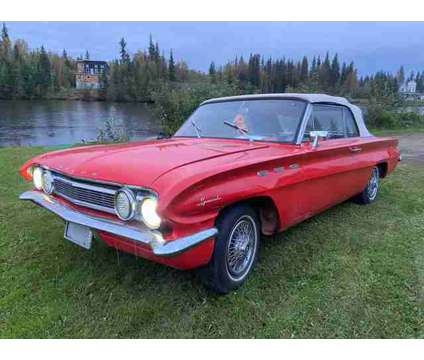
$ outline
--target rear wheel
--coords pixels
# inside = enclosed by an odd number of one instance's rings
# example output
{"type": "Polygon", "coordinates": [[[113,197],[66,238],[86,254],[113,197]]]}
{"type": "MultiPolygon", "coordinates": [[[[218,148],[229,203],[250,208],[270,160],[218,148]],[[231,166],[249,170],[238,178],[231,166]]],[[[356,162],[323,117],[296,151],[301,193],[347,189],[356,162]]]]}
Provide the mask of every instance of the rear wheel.
{"type": "Polygon", "coordinates": [[[217,221],[218,234],[215,241],[215,249],[210,263],[200,271],[201,277],[206,286],[220,293],[227,293],[243,284],[250,272],[257,258],[260,237],[258,217],[256,213],[250,206],[244,205],[237,205],[223,212],[217,221]]]}
{"type": "Polygon", "coordinates": [[[357,203],[364,204],[368,204],[372,202],[376,199],[378,193],[379,183],[379,176],[380,174],[378,166],[376,166],[372,169],[372,173],[367,185],[363,191],[354,198],[357,203]]]}

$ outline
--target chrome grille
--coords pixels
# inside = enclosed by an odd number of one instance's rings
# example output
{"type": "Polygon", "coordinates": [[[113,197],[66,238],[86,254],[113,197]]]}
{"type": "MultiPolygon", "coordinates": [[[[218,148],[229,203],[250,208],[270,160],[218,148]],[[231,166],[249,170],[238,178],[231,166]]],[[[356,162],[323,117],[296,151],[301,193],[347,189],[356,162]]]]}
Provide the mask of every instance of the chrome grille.
{"type": "Polygon", "coordinates": [[[54,182],[54,193],[78,205],[84,206],[95,209],[112,213],[114,213],[114,197],[117,189],[100,185],[84,182],[65,177],[63,175],[53,174],[54,182]]]}

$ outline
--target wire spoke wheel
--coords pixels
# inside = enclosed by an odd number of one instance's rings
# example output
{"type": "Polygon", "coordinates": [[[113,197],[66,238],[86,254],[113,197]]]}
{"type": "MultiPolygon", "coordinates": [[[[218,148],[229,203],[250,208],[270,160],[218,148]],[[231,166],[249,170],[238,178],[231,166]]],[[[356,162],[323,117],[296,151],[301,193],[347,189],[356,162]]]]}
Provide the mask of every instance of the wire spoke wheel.
{"type": "Polygon", "coordinates": [[[367,192],[370,200],[374,200],[376,196],[378,191],[379,179],[379,172],[377,167],[374,167],[372,173],[372,174],[367,186],[367,192]]]}
{"type": "Polygon", "coordinates": [[[255,255],[257,244],[257,231],[255,221],[248,215],[243,215],[236,223],[232,229],[229,237],[227,249],[226,263],[228,272],[231,278],[236,281],[241,280],[249,271],[255,255]]]}

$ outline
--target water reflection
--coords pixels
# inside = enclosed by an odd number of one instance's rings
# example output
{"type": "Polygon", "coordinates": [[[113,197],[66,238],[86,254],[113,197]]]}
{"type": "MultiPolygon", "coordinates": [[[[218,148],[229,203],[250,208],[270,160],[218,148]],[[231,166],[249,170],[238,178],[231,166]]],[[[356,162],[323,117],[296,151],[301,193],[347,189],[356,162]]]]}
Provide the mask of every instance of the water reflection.
{"type": "Polygon", "coordinates": [[[158,133],[159,129],[158,123],[154,120],[147,104],[92,102],[70,101],[0,101],[0,146],[39,145],[53,145],[72,144],[77,142],[94,140],[98,133],[98,129],[103,128],[105,120],[113,118],[116,124],[123,127],[131,140],[144,138],[158,133]]]}

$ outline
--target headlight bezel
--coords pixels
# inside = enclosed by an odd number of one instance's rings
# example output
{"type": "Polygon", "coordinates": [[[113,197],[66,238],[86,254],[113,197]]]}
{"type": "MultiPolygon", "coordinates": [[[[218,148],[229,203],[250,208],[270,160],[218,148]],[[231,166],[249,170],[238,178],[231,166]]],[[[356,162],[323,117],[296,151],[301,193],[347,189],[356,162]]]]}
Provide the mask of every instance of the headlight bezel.
{"type": "Polygon", "coordinates": [[[136,198],[134,192],[129,189],[124,187],[115,192],[114,203],[115,212],[119,219],[123,220],[124,221],[128,221],[132,220],[135,216],[136,212],[136,198]],[[118,197],[121,193],[125,195],[127,198],[129,202],[130,212],[127,217],[123,216],[119,213],[117,204],[118,198],[118,197]]]}
{"type": "Polygon", "coordinates": [[[156,196],[149,195],[142,198],[139,205],[139,209],[141,218],[144,224],[149,228],[153,230],[159,229],[162,223],[162,219],[159,215],[156,210],[158,205],[158,200],[156,196]],[[145,209],[146,205],[151,207],[149,209],[145,209]],[[147,205],[150,203],[152,205],[147,205]],[[153,220],[152,218],[153,215],[153,220]]]}
{"type": "Polygon", "coordinates": [[[52,194],[54,190],[54,180],[52,175],[50,171],[44,169],[43,174],[43,179],[42,190],[47,194],[52,194]]]}
{"type": "Polygon", "coordinates": [[[42,167],[38,166],[34,166],[31,172],[32,172],[32,179],[33,185],[37,190],[41,191],[43,190],[44,176],[44,170],[42,167]]]}

